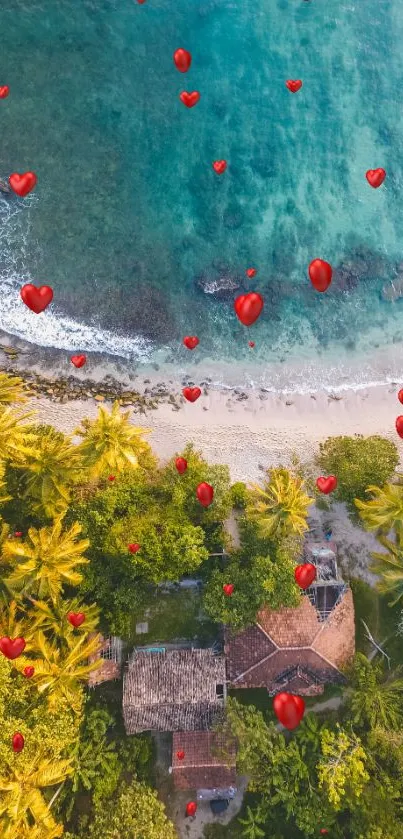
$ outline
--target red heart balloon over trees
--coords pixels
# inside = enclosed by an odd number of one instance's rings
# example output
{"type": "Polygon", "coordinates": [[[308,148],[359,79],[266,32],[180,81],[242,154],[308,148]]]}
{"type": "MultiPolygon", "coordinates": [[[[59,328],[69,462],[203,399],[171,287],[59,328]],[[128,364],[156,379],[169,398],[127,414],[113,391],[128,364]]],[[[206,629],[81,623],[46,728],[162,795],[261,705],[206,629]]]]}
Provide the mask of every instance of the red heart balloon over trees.
{"type": "Polygon", "coordinates": [[[186,816],[190,816],[192,817],[196,814],[197,808],[197,803],[192,801],[187,803],[186,808],[186,816]]]}
{"type": "Polygon", "coordinates": [[[246,326],[250,326],[259,318],[264,306],[264,301],[261,295],[255,292],[251,292],[246,294],[242,295],[235,299],[234,304],[235,313],[242,324],[246,326]]]}
{"type": "Polygon", "coordinates": [[[37,179],[36,174],[30,171],[22,174],[14,173],[10,175],[9,180],[10,187],[15,193],[21,197],[24,197],[33,190],[37,183],[37,179]]]}
{"type": "Polygon", "coordinates": [[[182,457],[178,457],[175,461],[175,465],[177,470],[179,474],[184,474],[186,471],[188,466],[187,461],[186,459],[182,457]]]}
{"type": "Polygon", "coordinates": [[[205,482],[201,482],[197,487],[196,492],[197,497],[199,501],[202,506],[207,507],[212,503],[214,496],[214,490],[212,486],[205,482]]]}
{"type": "Polygon", "coordinates": [[[25,743],[23,735],[20,732],[16,732],[12,737],[12,746],[13,752],[18,753],[22,752],[25,743]]]}
{"type": "Polygon", "coordinates": [[[280,723],[289,730],[295,729],[300,723],[303,717],[305,709],[305,702],[301,697],[285,692],[281,692],[274,697],[273,702],[273,710],[280,723]]]}
{"type": "Polygon", "coordinates": [[[53,299],[53,291],[51,287],[47,286],[36,287],[32,284],[25,284],[20,291],[20,296],[27,307],[37,314],[43,312],[53,299]]]}
{"type": "Polygon", "coordinates": [[[69,612],[67,617],[69,622],[74,628],[78,628],[79,627],[84,623],[86,618],[85,613],[81,612],[76,613],[72,612],[69,612]]]}
{"type": "Polygon", "coordinates": [[[11,639],[7,636],[3,636],[5,637],[0,638],[0,650],[7,659],[13,660],[19,657],[25,649],[26,643],[22,637],[18,637],[14,639],[11,639]]]}
{"type": "Polygon", "coordinates": [[[183,343],[189,350],[193,350],[199,344],[199,340],[198,337],[194,336],[187,336],[183,338],[183,343]]]}
{"type": "Polygon", "coordinates": [[[301,589],[305,589],[309,587],[316,578],[316,566],[311,563],[304,563],[296,566],[294,573],[295,580],[298,585],[301,589]]]}
{"type": "Polygon", "coordinates": [[[324,494],[329,494],[337,488],[337,479],[335,475],[331,475],[327,477],[321,476],[317,478],[316,483],[317,488],[324,494]]]}
{"type": "Polygon", "coordinates": [[[195,106],[199,102],[200,98],[200,93],[197,91],[188,92],[184,91],[180,94],[180,99],[186,107],[191,108],[195,106]]]}
{"type": "Polygon", "coordinates": [[[201,393],[201,389],[198,387],[187,387],[183,388],[182,393],[186,400],[192,403],[193,403],[200,397],[201,393]]]}
{"type": "Polygon", "coordinates": [[[30,678],[34,675],[35,671],[35,668],[32,666],[27,666],[22,670],[23,674],[26,678],[30,678]]]}
{"type": "Polygon", "coordinates": [[[230,596],[231,596],[234,590],[234,584],[224,584],[223,587],[223,591],[225,595],[230,596]]]}
{"type": "Polygon", "coordinates": [[[366,173],[366,178],[371,187],[376,188],[380,187],[384,181],[386,177],[386,171],[382,168],[378,168],[374,170],[368,170],[366,173]]]}
{"type": "Polygon", "coordinates": [[[173,58],[176,67],[180,72],[184,73],[188,71],[191,65],[192,59],[191,53],[184,49],[180,48],[175,51],[173,58]]]}
{"type": "Polygon", "coordinates": [[[310,264],[308,270],[310,280],[315,289],[320,292],[325,292],[331,284],[332,276],[332,268],[329,263],[321,259],[314,259],[310,264]]]}
{"type": "Polygon", "coordinates": [[[128,545],[128,549],[130,553],[135,554],[140,550],[140,545],[137,543],[133,543],[128,545]]]}

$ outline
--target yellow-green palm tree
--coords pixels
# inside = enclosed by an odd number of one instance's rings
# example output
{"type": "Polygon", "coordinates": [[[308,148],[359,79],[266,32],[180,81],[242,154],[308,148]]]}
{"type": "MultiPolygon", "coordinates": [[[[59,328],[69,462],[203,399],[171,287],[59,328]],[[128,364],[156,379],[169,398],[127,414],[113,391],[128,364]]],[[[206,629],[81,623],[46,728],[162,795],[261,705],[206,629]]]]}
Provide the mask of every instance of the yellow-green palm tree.
{"type": "Polygon", "coordinates": [[[0,505],[5,503],[13,497],[7,493],[7,485],[5,477],[6,466],[4,462],[0,460],[0,505]]]}
{"type": "Polygon", "coordinates": [[[0,776],[0,827],[2,839],[19,839],[23,836],[31,836],[27,829],[33,826],[41,830],[41,837],[52,836],[56,837],[63,834],[56,831],[57,826],[51,812],[50,806],[46,801],[43,794],[43,789],[63,783],[73,772],[72,759],[63,759],[47,758],[37,752],[29,761],[16,761],[11,752],[10,762],[4,774],[0,776]]]}
{"type": "Polygon", "coordinates": [[[28,617],[34,634],[39,630],[69,647],[73,647],[77,640],[78,635],[93,633],[97,630],[99,619],[99,608],[94,604],[88,605],[83,603],[78,597],[68,601],[60,599],[53,603],[48,601],[41,601],[31,598],[32,609],[28,611],[28,617]],[[76,629],[69,623],[67,616],[69,612],[77,613],[82,611],[85,615],[85,623],[76,629]]]}
{"type": "Polygon", "coordinates": [[[87,682],[89,675],[103,664],[102,657],[90,663],[89,659],[97,653],[102,645],[102,638],[99,634],[91,636],[81,634],[68,650],[62,650],[60,646],[49,641],[40,629],[36,634],[34,639],[35,651],[28,656],[21,656],[22,667],[31,665],[36,669],[31,681],[36,685],[39,692],[46,694],[50,710],[57,707],[65,700],[76,713],[80,713],[82,706],[82,693],[80,688],[81,682],[87,682]]]}
{"type": "Polygon", "coordinates": [[[70,487],[80,478],[82,467],[78,448],[64,435],[49,428],[36,435],[35,443],[20,466],[25,479],[25,490],[24,497],[32,500],[31,505],[33,510],[50,518],[55,518],[63,514],[67,510],[71,497],[70,487]]]}
{"type": "Polygon", "coordinates": [[[399,475],[396,483],[390,483],[382,487],[372,485],[368,487],[367,492],[372,494],[373,497],[367,501],[355,500],[355,504],[359,511],[360,517],[364,525],[367,530],[387,534],[392,528],[403,531],[403,476],[399,475]]]}
{"type": "MultiPolygon", "coordinates": [[[[24,609],[14,600],[7,602],[6,598],[0,597],[0,637],[6,636],[12,638],[23,637],[29,644],[34,634],[34,629],[24,609]]],[[[29,650],[29,646],[25,649],[29,650]]]]}
{"type": "Polygon", "coordinates": [[[127,467],[138,468],[138,457],[149,450],[149,445],[141,439],[144,434],[149,433],[150,429],[133,426],[129,422],[130,411],[121,412],[119,402],[115,402],[110,412],[102,406],[99,407],[98,417],[94,420],[84,419],[81,427],[77,429],[75,433],[84,438],[78,447],[84,466],[88,469],[90,478],[98,478],[108,471],[114,474],[127,467]]]}
{"type": "Polygon", "coordinates": [[[81,525],[76,522],[66,531],[62,532],[62,522],[58,519],[53,525],[40,529],[30,528],[27,537],[24,541],[9,540],[4,543],[2,553],[2,560],[12,568],[11,572],[5,579],[6,585],[14,592],[22,596],[32,596],[42,600],[49,598],[55,603],[60,597],[63,585],[78,586],[82,580],[82,575],[77,569],[88,562],[84,555],[89,545],[88,539],[78,539],[81,532],[81,525]]]}
{"type": "Polygon", "coordinates": [[[25,386],[23,380],[19,377],[13,376],[4,372],[0,372],[0,404],[3,405],[15,403],[22,403],[26,401],[26,395],[24,391],[25,386]]]}
{"type": "Polygon", "coordinates": [[[32,430],[32,426],[25,423],[24,421],[32,416],[32,412],[24,414],[15,413],[12,408],[0,406],[0,452],[2,460],[9,460],[16,465],[23,462],[35,441],[35,436],[32,430]]]}
{"type": "Polygon", "coordinates": [[[372,553],[373,561],[370,566],[370,570],[380,578],[376,585],[379,592],[391,595],[392,599],[389,605],[393,608],[403,597],[403,532],[397,531],[395,542],[382,535],[377,536],[379,543],[385,548],[385,552],[376,552],[372,553]]]}
{"type": "Polygon", "coordinates": [[[265,483],[263,488],[253,484],[247,509],[248,518],[257,522],[261,536],[265,538],[283,538],[291,534],[302,535],[308,528],[307,521],[309,506],[313,503],[313,499],[308,496],[304,490],[304,482],[301,477],[293,476],[286,468],[278,467],[267,471],[268,479],[265,483]]]}

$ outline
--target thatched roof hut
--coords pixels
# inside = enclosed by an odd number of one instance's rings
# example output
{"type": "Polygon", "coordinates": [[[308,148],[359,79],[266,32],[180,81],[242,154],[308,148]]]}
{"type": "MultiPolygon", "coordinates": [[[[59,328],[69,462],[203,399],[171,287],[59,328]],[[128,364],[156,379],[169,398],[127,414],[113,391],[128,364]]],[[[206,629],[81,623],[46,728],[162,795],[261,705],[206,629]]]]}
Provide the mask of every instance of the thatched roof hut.
{"type": "Polygon", "coordinates": [[[182,731],[207,730],[223,709],[225,684],[225,657],[215,654],[210,650],[186,650],[159,651],[137,650],[130,657],[123,681],[123,714],[127,734],[132,734],[147,730],[164,731],[182,731]]]}

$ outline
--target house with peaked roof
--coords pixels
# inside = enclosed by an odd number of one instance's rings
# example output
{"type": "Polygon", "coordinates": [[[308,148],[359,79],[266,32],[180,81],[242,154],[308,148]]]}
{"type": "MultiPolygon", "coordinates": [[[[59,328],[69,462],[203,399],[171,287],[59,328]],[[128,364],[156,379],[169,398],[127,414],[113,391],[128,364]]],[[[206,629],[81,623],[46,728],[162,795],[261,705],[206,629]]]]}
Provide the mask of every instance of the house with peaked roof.
{"type": "Polygon", "coordinates": [[[199,731],[195,732],[177,732],[173,734],[172,753],[172,775],[175,788],[179,790],[196,790],[197,800],[232,799],[236,792],[236,751],[234,743],[228,742],[221,733],[212,731],[199,731]]]}
{"type": "Polygon", "coordinates": [[[351,590],[339,575],[334,547],[330,544],[311,544],[307,542],[305,548],[305,560],[316,564],[317,574],[316,582],[301,595],[301,603],[295,608],[282,608],[278,610],[262,609],[257,616],[256,623],[239,634],[226,630],[224,651],[226,655],[227,678],[230,688],[266,688],[270,696],[282,691],[308,696],[323,693],[325,684],[343,682],[344,678],[341,670],[355,654],[355,639],[354,606],[351,590]]]}

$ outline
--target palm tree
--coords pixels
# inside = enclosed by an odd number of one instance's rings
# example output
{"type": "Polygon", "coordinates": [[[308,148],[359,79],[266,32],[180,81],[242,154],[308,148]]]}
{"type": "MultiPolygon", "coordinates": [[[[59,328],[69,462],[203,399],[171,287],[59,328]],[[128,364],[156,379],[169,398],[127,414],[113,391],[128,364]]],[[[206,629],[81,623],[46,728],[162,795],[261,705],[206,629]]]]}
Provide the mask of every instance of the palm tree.
{"type": "Polygon", "coordinates": [[[373,497],[367,501],[355,500],[355,504],[366,529],[370,531],[374,531],[387,535],[393,527],[396,531],[403,530],[403,475],[398,475],[396,483],[391,483],[386,485],[382,488],[374,485],[368,487],[367,492],[372,494],[373,497]]]}
{"type": "Polygon", "coordinates": [[[46,428],[36,437],[35,444],[19,468],[23,471],[25,486],[24,498],[32,499],[32,509],[36,512],[50,518],[55,518],[65,512],[69,504],[71,496],[70,487],[79,479],[82,469],[78,447],[73,445],[70,440],[60,433],[51,428],[46,428]]]}
{"type": "Polygon", "coordinates": [[[27,539],[23,541],[7,540],[3,546],[3,561],[12,566],[12,571],[5,580],[6,585],[13,591],[23,596],[31,595],[41,600],[49,598],[55,603],[60,596],[63,585],[78,586],[82,580],[82,575],[76,568],[89,562],[83,555],[89,546],[88,539],[76,540],[81,532],[81,526],[75,522],[68,531],[62,532],[62,522],[58,520],[52,525],[38,530],[30,527],[27,539]]]}
{"type": "Polygon", "coordinates": [[[403,532],[399,531],[396,534],[396,542],[382,535],[378,536],[379,543],[385,548],[387,552],[376,552],[372,553],[373,562],[370,566],[370,571],[375,574],[380,578],[376,583],[376,587],[380,593],[390,594],[393,598],[389,604],[393,608],[403,597],[403,532]]]}
{"type": "Polygon", "coordinates": [[[295,477],[283,467],[267,470],[268,479],[262,488],[257,485],[253,485],[247,512],[250,519],[255,520],[258,524],[261,536],[267,538],[282,538],[292,534],[302,535],[308,528],[307,521],[309,507],[314,501],[304,492],[304,480],[300,477],[295,477]]]}
{"type": "Polygon", "coordinates": [[[265,823],[265,818],[259,806],[254,812],[250,806],[247,806],[247,818],[243,819],[239,818],[238,821],[245,827],[241,834],[248,839],[259,839],[266,836],[266,831],[262,827],[265,823]]]}
{"type": "Polygon", "coordinates": [[[15,377],[3,372],[0,372],[0,404],[3,405],[10,404],[18,402],[21,403],[25,402],[27,397],[23,390],[25,386],[23,380],[19,377],[15,377]]]}
{"type": "Polygon", "coordinates": [[[51,813],[51,805],[47,804],[42,792],[43,789],[62,783],[73,771],[71,759],[63,759],[47,758],[37,752],[28,762],[17,762],[11,757],[6,773],[0,777],[0,826],[2,839],[16,839],[25,836],[31,838],[30,830],[33,821],[36,829],[41,828],[41,832],[38,836],[46,837],[50,835],[56,837],[62,835],[51,813]]]}
{"type": "Polygon", "coordinates": [[[32,416],[32,412],[27,414],[17,414],[9,407],[0,406],[0,451],[2,460],[10,460],[15,465],[23,462],[35,441],[35,436],[32,430],[32,426],[24,423],[24,421],[32,416]]]}
{"type": "Polygon", "coordinates": [[[6,469],[5,463],[0,460],[0,505],[4,504],[13,497],[7,493],[7,484],[5,479],[5,475],[6,469]]]}
{"type": "Polygon", "coordinates": [[[99,608],[94,604],[88,605],[76,598],[69,601],[59,599],[55,602],[41,601],[30,598],[33,609],[28,612],[28,618],[34,634],[39,630],[60,641],[62,646],[70,648],[75,645],[78,635],[84,633],[88,634],[97,631],[99,616],[99,608]],[[85,612],[85,623],[76,629],[69,623],[67,616],[69,612],[85,612]]]}
{"type": "Polygon", "coordinates": [[[99,651],[102,644],[102,639],[100,635],[90,636],[82,634],[67,650],[49,641],[41,630],[36,633],[33,643],[35,650],[29,657],[21,656],[21,663],[23,667],[30,665],[34,667],[35,671],[31,680],[36,686],[40,694],[46,693],[50,710],[59,706],[61,702],[67,701],[75,713],[80,713],[82,706],[82,694],[80,688],[80,682],[87,682],[90,673],[102,666],[103,662],[102,658],[88,662],[99,651]]]}
{"type": "Polygon", "coordinates": [[[350,670],[351,688],[348,692],[348,703],[354,724],[368,726],[372,729],[379,725],[386,730],[396,731],[400,726],[403,713],[402,699],[403,695],[403,679],[399,672],[393,674],[389,673],[385,678],[379,665],[373,665],[363,654],[356,654],[353,665],[350,670]]]}
{"type": "Polygon", "coordinates": [[[147,452],[150,446],[140,438],[144,434],[149,433],[150,429],[132,426],[129,421],[130,411],[121,412],[119,402],[115,402],[110,413],[104,407],[100,405],[97,419],[93,421],[86,419],[82,420],[82,427],[78,428],[75,433],[83,438],[78,448],[84,465],[88,468],[91,478],[98,478],[108,471],[114,474],[126,467],[138,468],[138,457],[147,452]]]}
{"type": "Polygon", "coordinates": [[[10,638],[14,638],[23,637],[28,643],[32,638],[34,632],[33,628],[24,611],[17,602],[12,600],[9,603],[4,595],[0,599],[0,637],[6,636],[10,638]]]}

